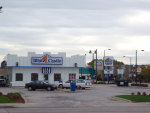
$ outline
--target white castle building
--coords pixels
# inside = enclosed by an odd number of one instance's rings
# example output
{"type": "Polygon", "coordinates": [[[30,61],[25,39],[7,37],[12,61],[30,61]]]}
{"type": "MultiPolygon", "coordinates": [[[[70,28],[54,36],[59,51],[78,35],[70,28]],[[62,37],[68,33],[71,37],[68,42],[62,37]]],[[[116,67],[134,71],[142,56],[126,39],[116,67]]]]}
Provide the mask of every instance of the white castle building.
{"type": "Polygon", "coordinates": [[[37,54],[34,52],[30,52],[29,51],[28,56],[20,56],[8,54],[5,58],[4,60],[7,62],[7,68],[9,69],[8,74],[8,78],[9,80],[12,84],[12,86],[25,86],[25,82],[26,83],[37,80],[45,80],[49,82],[49,83],[56,84],[61,80],[65,82],[66,81],[70,79],[79,79],[79,68],[81,67],[85,67],[86,65],[86,59],[84,54],[83,56],[75,55],[70,57],[66,57],[66,53],[61,52],[57,54],[52,54],[49,52],[45,52],[42,54],[37,54]]]}

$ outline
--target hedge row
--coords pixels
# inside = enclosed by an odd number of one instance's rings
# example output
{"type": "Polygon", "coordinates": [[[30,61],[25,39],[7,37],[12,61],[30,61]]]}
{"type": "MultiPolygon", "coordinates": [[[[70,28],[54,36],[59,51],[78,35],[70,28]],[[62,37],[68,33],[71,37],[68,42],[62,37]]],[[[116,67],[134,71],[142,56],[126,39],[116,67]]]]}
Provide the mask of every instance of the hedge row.
{"type": "Polygon", "coordinates": [[[137,86],[148,87],[148,84],[140,84],[132,83],[131,86],[137,86]]]}

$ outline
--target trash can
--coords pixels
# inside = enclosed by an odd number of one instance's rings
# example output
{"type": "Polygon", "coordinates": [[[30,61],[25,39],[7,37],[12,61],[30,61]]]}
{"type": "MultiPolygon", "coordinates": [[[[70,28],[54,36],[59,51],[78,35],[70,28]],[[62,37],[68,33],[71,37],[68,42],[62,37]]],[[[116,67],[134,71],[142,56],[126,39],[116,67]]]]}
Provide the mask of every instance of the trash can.
{"type": "Polygon", "coordinates": [[[76,91],[76,83],[75,82],[71,82],[70,85],[70,90],[72,91],[76,91]]]}

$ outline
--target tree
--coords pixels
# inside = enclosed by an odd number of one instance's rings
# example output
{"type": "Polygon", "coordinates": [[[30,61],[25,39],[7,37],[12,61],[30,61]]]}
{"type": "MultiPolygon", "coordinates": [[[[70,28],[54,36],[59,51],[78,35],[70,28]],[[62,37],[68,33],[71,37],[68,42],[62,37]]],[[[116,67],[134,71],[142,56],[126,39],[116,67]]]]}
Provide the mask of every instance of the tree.
{"type": "MultiPolygon", "coordinates": [[[[150,66],[147,66],[143,68],[142,71],[141,77],[144,81],[149,82],[150,80],[150,66]]],[[[139,74],[139,76],[140,76],[140,75],[139,74]]]]}
{"type": "Polygon", "coordinates": [[[120,61],[114,60],[114,65],[124,65],[124,63],[120,61]]]}

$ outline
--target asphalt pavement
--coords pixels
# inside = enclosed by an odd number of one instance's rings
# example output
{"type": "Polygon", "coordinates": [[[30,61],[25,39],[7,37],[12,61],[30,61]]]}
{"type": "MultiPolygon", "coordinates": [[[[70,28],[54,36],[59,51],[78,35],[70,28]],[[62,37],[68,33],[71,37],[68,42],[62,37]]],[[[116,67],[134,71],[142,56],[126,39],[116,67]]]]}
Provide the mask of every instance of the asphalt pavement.
{"type": "Polygon", "coordinates": [[[76,92],[72,92],[71,93],[69,89],[59,89],[55,91],[48,91],[42,90],[32,91],[28,91],[27,89],[15,87],[11,88],[1,88],[0,91],[6,94],[9,92],[20,92],[24,98],[25,98],[26,102],[25,104],[0,104],[0,113],[67,113],[97,113],[149,113],[150,111],[150,103],[136,103],[129,101],[124,100],[122,99],[114,98],[115,95],[119,95],[135,93],[140,92],[145,92],[150,95],[150,89],[148,88],[134,87],[118,87],[115,85],[93,85],[90,89],[82,90],[77,90],[76,92]]]}

